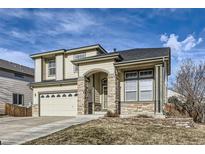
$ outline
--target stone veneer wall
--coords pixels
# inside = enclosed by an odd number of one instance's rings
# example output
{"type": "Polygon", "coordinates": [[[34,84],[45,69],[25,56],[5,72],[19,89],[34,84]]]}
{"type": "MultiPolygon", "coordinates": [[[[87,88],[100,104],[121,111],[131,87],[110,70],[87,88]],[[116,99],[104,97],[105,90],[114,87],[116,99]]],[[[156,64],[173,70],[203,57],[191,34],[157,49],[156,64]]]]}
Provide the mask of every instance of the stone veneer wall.
{"type": "Polygon", "coordinates": [[[150,112],[154,113],[154,102],[148,102],[140,103],[138,102],[134,103],[130,103],[122,102],[121,105],[121,114],[133,114],[143,112],[150,112]]]}
{"type": "Polygon", "coordinates": [[[118,112],[119,95],[118,93],[119,91],[119,87],[118,83],[119,84],[118,80],[115,75],[116,74],[108,74],[108,110],[112,112],[118,112]]]}
{"type": "Polygon", "coordinates": [[[39,111],[40,113],[39,109],[39,105],[37,104],[33,104],[32,107],[32,116],[35,117],[39,117],[39,111]]]}
{"type": "Polygon", "coordinates": [[[85,112],[85,107],[86,93],[85,80],[82,76],[81,78],[78,78],[77,86],[78,90],[77,106],[78,115],[82,115],[85,114],[86,110],[85,112]]]}

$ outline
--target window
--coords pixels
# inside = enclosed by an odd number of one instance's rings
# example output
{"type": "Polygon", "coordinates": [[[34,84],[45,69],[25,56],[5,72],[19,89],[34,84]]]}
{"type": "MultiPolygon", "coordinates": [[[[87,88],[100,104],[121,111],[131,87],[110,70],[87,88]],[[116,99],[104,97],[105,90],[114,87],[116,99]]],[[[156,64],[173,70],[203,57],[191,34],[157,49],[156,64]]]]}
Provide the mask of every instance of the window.
{"type": "Polygon", "coordinates": [[[145,71],[140,71],[139,74],[140,78],[153,77],[153,70],[143,70],[145,71]]]}
{"type": "MultiPolygon", "coordinates": [[[[81,54],[77,54],[73,55],[73,60],[76,60],[81,59],[86,57],[86,54],[84,53],[79,53],[81,54]]],[[[74,73],[77,72],[78,72],[79,67],[77,65],[73,65],[73,69],[74,73]]]]}
{"type": "Polygon", "coordinates": [[[24,75],[19,73],[14,73],[14,76],[20,78],[24,78],[24,75]]]}
{"type": "Polygon", "coordinates": [[[141,79],[143,80],[139,80],[139,101],[152,101],[153,99],[153,79],[141,79]]]}
{"type": "Polygon", "coordinates": [[[24,95],[20,94],[15,94],[14,92],[13,97],[13,104],[19,105],[23,105],[24,101],[24,95]]]}
{"type": "Polygon", "coordinates": [[[56,73],[56,67],[55,60],[49,60],[48,63],[48,75],[50,76],[54,76],[56,73]]]}
{"type": "Polygon", "coordinates": [[[125,97],[127,101],[136,101],[137,99],[137,80],[127,80],[125,83],[125,97]]]}
{"type": "Polygon", "coordinates": [[[125,99],[128,101],[136,101],[137,99],[137,78],[138,74],[137,76],[137,71],[133,71],[135,72],[126,72],[125,75],[126,80],[125,83],[125,99]]]}
{"type": "Polygon", "coordinates": [[[128,72],[125,74],[125,78],[128,79],[136,79],[137,77],[137,72],[128,72]]]}
{"type": "Polygon", "coordinates": [[[153,70],[142,70],[144,71],[140,71],[126,72],[125,75],[125,100],[128,101],[152,101],[153,99],[153,70]]]}

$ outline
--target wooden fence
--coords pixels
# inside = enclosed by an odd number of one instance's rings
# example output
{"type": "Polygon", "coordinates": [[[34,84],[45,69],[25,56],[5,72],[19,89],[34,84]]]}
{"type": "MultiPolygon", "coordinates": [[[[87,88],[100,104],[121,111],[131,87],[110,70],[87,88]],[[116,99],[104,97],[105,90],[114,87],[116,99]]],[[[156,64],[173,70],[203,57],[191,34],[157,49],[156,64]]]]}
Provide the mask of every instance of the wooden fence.
{"type": "Polygon", "coordinates": [[[28,107],[24,107],[12,104],[6,103],[5,106],[5,114],[8,115],[18,117],[23,117],[32,116],[32,107],[26,108],[28,107]]]}

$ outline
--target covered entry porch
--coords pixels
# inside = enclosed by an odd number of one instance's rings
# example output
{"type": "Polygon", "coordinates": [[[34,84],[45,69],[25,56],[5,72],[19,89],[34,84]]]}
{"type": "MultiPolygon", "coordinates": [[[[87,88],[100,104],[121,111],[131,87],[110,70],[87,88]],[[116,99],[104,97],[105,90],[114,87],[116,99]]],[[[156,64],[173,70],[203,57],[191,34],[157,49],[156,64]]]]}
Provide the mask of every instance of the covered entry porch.
{"type": "Polygon", "coordinates": [[[87,106],[85,106],[87,109],[87,114],[100,114],[106,112],[108,108],[108,87],[107,78],[108,74],[104,72],[98,72],[96,73],[89,74],[85,77],[86,87],[86,91],[87,97],[86,95],[87,101],[87,106]]]}
{"type": "Polygon", "coordinates": [[[104,70],[101,70],[97,69],[99,70],[90,71],[87,73],[82,77],[78,79],[78,114],[104,114],[108,111],[115,112],[119,112],[119,92],[120,94],[119,87],[119,83],[117,78],[115,74],[110,74],[104,70]]]}

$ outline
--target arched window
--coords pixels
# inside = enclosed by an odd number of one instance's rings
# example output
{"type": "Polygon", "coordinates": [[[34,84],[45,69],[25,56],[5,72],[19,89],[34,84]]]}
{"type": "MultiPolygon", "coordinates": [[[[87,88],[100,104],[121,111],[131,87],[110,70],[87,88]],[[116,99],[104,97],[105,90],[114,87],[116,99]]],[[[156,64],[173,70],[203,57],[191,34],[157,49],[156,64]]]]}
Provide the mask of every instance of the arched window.
{"type": "Polygon", "coordinates": [[[70,97],[72,97],[72,94],[67,95],[70,97]]]}

